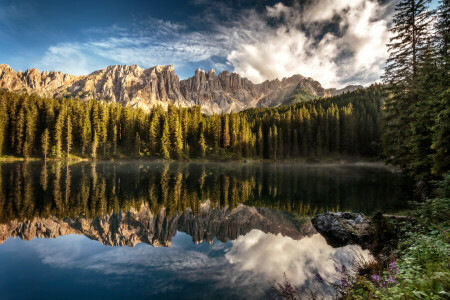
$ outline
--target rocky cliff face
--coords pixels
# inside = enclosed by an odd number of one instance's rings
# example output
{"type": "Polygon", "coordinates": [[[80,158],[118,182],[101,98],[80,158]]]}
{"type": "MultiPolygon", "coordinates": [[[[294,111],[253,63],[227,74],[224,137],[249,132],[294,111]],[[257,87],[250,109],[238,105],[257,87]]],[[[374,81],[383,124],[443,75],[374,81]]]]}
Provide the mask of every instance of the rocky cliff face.
{"type": "Polygon", "coordinates": [[[161,246],[170,247],[172,238],[179,231],[191,234],[194,244],[205,240],[212,244],[215,236],[221,241],[233,240],[255,229],[276,234],[280,233],[285,236],[298,240],[306,236],[310,236],[316,232],[310,221],[302,223],[290,217],[284,213],[266,208],[258,208],[241,205],[232,211],[227,208],[210,208],[210,202],[205,202],[197,215],[190,210],[180,215],[167,216],[164,210],[157,214],[152,213],[147,206],[143,206],[139,209],[132,209],[128,212],[122,212],[114,213],[93,219],[78,218],[74,220],[70,218],[60,219],[55,217],[45,218],[37,218],[25,221],[14,221],[4,224],[0,224],[0,244],[10,237],[19,237],[26,241],[35,238],[51,238],[71,234],[77,234],[84,235],[103,244],[113,246],[134,246],[139,243],[145,243],[155,246],[161,246]]]}
{"type": "Polygon", "coordinates": [[[159,104],[165,107],[170,103],[183,106],[201,105],[203,113],[239,111],[247,108],[276,106],[282,104],[285,98],[299,91],[305,91],[315,96],[326,97],[357,88],[351,86],[342,90],[330,89],[325,89],[315,80],[298,75],[278,80],[266,81],[260,84],[254,84],[246,78],[242,78],[238,74],[225,71],[217,75],[214,69],[208,72],[197,69],[193,77],[180,81],[172,65],[143,69],[136,65],[113,65],[101,70],[96,71],[88,75],[75,76],[53,71],[49,72],[40,72],[35,69],[30,69],[23,73],[12,70],[8,65],[2,64],[0,68],[0,88],[18,92],[35,93],[42,96],[59,98],[66,97],[77,97],[82,100],[95,99],[136,107],[149,108],[159,104]]]}

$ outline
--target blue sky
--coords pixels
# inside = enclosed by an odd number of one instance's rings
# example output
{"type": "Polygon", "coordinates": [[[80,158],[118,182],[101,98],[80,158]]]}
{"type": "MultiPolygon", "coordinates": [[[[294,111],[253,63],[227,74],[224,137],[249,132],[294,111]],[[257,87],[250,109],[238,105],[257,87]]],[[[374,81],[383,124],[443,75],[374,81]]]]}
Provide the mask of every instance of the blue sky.
{"type": "Polygon", "coordinates": [[[173,64],[177,75],[183,78],[191,77],[196,68],[235,71],[255,82],[299,74],[315,78],[327,87],[354,83],[367,84],[378,80],[387,55],[385,45],[388,40],[387,30],[393,11],[393,1],[361,0],[293,0],[289,1],[251,0],[210,1],[204,0],[166,1],[126,1],[104,0],[100,1],[0,0],[0,63],[7,63],[15,70],[33,68],[40,70],[57,70],[76,75],[86,74],[113,64],[137,64],[145,69],[159,64],[173,64]]]}

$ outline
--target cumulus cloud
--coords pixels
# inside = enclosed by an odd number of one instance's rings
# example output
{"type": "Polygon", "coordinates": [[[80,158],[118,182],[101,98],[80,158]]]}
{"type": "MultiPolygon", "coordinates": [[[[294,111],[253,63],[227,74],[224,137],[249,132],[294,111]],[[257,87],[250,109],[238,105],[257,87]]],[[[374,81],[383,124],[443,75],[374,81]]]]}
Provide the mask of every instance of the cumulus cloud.
{"type": "Polygon", "coordinates": [[[150,295],[164,291],[187,289],[194,285],[205,287],[200,289],[190,291],[192,297],[200,296],[206,298],[222,293],[239,298],[263,297],[265,293],[276,281],[280,281],[285,273],[297,287],[304,289],[314,285],[314,289],[320,289],[324,286],[314,284],[314,277],[317,272],[329,280],[334,280],[334,259],[339,262],[346,263],[350,253],[357,252],[367,257],[369,253],[354,245],[340,248],[331,248],[320,234],[315,234],[297,241],[281,235],[267,234],[259,230],[253,230],[233,241],[225,243],[216,242],[212,245],[204,244],[194,245],[189,235],[180,232],[173,238],[172,248],[155,248],[145,244],[140,244],[135,247],[108,247],[82,236],[74,235],[63,236],[56,239],[34,239],[30,241],[18,241],[14,244],[21,249],[31,249],[34,253],[28,253],[26,257],[36,257],[45,265],[73,274],[78,270],[82,270],[90,282],[94,281],[98,287],[118,285],[126,289],[144,288],[143,294],[150,295]],[[122,282],[128,282],[125,287],[122,282]]]}
{"type": "Polygon", "coordinates": [[[348,262],[352,254],[357,253],[368,259],[370,255],[367,251],[363,251],[360,247],[353,245],[346,246],[341,248],[334,248],[328,245],[323,237],[319,234],[315,234],[297,241],[280,235],[266,234],[258,230],[254,230],[244,236],[240,237],[234,241],[231,250],[225,255],[229,262],[237,266],[242,271],[250,271],[253,276],[259,275],[267,281],[272,282],[279,281],[284,272],[294,285],[304,288],[311,286],[314,282],[315,274],[319,273],[328,280],[333,281],[334,270],[335,264],[334,260],[344,264],[348,262]]]}
{"type": "Polygon", "coordinates": [[[281,3],[266,7],[262,13],[254,9],[249,9],[236,11],[221,4],[214,4],[214,11],[207,4],[201,12],[202,17],[197,20],[202,25],[176,23],[153,18],[135,21],[131,26],[121,27],[116,25],[108,28],[97,28],[84,31],[88,39],[81,42],[60,44],[50,47],[41,61],[43,68],[55,68],[74,73],[85,73],[96,57],[109,62],[123,64],[138,64],[143,67],[150,67],[160,64],[173,64],[178,71],[189,66],[192,70],[198,66],[209,65],[219,70],[231,69],[257,83],[267,80],[299,74],[316,79],[326,87],[338,87],[348,84],[366,84],[379,80],[387,55],[385,44],[388,42],[387,5],[382,5],[376,0],[310,0],[303,4],[294,3],[291,7],[281,3]],[[195,25],[201,30],[191,30],[191,25],[195,25]]]}
{"type": "Polygon", "coordinates": [[[296,5],[289,7],[281,3],[267,8],[265,17],[275,19],[278,23],[274,26],[267,25],[259,30],[259,37],[256,42],[244,43],[240,45],[228,55],[228,59],[234,67],[235,71],[249,78],[255,82],[298,74],[312,77],[328,87],[354,83],[366,84],[378,80],[387,56],[387,49],[385,45],[389,39],[387,22],[384,18],[386,14],[386,6],[382,6],[376,0],[319,0],[309,2],[303,7],[296,5]]]}

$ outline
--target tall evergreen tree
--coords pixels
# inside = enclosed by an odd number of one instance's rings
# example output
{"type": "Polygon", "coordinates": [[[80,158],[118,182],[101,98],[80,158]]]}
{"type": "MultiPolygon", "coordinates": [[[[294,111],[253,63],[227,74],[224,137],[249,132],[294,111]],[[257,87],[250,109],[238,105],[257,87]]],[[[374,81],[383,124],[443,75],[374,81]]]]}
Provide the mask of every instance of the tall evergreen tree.
{"type": "Polygon", "coordinates": [[[437,109],[438,113],[436,118],[436,122],[433,128],[433,140],[432,147],[434,151],[432,173],[439,177],[450,169],[450,75],[450,0],[441,0],[438,11],[437,34],[436,33],[438,51],[437,56],[439,71],[439,79],[437,88],[439,92],[437,99],[437,109]]]}
{"type": "Polygon", "coordinates": [[[383,79],[387,85],[390,96],[385,105],[386,113],[383,140],[385,152],[388,162],[406,169],[408,163],[410,151],[407,140],[410,133],[411,111],[412,107],[418,100],[417,87],[418,67],[429,37],[429,21],[430,14],[427,6],[428,0],[401,0],[396,9],[397,13],[394,17],[394,26],[390,30],[393,35],[388,46],[389,56],[383,79]]]}
{"type": "Polygon", "coordinates": [[[96,159],[97,157],[97,150],[99,142],[98,140],[98,136],[96,130],[94,130],[93,135],[92,141],[91,144],[91,158],[96,159]]]}
{"type": "Polygon", "coordinates": [[[262,127],[260,124],[258,127],[257,144],[257,153],[260,158],[263,158],[264,144],[262,129],[262,127]]]}
{"type": "Polygon", "coordinates": [[[67,116],[66,127],[66,150],[67,158],[68,160],[70,156],[70,152],[72,148],[72,123],[70,115],[67,116]]]}
{"type": "Polygon", "coordinates": [[[53,136],[54,140],[54,144],[55,154],[56,158],[61,158],[62,152],[62,144],[63,144],[62,140],[64,121],[64,111],[60,111],[55,124],[54,134],[53,136]]]}
{"type": "Polygon", "coordinates": [[[44,160],[48,159],[47,158],[48,153],[50,145],[50,136],[48,128],[45,128],[43,135],[42,133],[41,142],[42,153],[44,156],[44,160]]]}
{"type": "Polygon", "coordinates": [[[163,126],[161,135],[160,148],[160,157],[164,159],[170,159],[170,154],[169,150],[170,148],[170,135],[169,131],[168,118],[166,117],[163,122],[163,126]]]}
{"type": "Polygon", "coordinates": [[[8,116],[5,102],[0,97],[0,156],[2,156],[4,147],[5,138],[7,133],[6,130],[7,130],[8,116]]]}

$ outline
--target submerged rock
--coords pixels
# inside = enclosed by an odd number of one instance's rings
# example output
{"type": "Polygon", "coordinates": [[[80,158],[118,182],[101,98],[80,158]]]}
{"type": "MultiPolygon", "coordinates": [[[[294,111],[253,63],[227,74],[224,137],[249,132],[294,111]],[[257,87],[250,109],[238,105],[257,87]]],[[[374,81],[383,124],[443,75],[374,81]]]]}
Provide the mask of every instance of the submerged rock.
{"type": "Polygon", "coordinates": [[[312,219],[312,223],[318,232],[322,234],[329,244],[334,247],[339,247],[351,244],[356,244],[360,245],[364,248],[368,247],[373,240],[374,236],[373,228],[370,221],[370,218],[360,213],[338,212],[339,213],[326,212],[328,213],[321,214],[312,219]]]}

